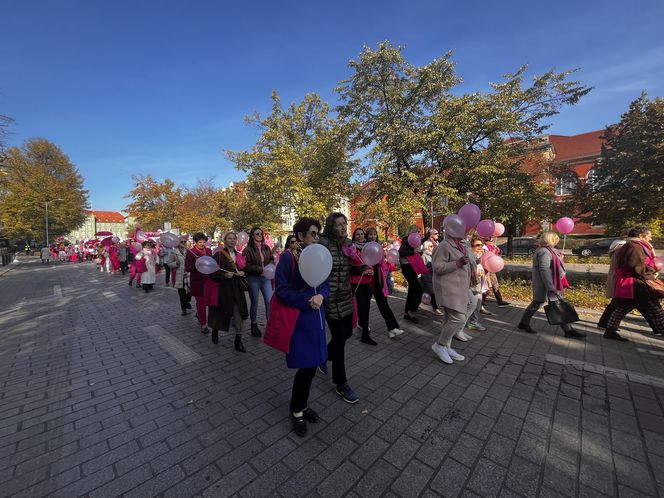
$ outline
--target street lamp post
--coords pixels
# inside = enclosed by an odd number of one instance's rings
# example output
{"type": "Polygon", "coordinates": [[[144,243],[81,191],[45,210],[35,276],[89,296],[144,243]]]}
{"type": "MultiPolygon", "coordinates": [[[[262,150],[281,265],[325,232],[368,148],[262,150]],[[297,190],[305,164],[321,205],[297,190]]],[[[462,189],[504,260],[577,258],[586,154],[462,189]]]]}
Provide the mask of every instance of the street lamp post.
{"type": "Polygon", "coordinates": [[[46,246],[49,247],[49,242],[48,221],[48,204],[55,201],[62,201],[61,197],[56,199],[54,199],[47,201],[45,201],[45,221],[46,241],[46,246]]]}

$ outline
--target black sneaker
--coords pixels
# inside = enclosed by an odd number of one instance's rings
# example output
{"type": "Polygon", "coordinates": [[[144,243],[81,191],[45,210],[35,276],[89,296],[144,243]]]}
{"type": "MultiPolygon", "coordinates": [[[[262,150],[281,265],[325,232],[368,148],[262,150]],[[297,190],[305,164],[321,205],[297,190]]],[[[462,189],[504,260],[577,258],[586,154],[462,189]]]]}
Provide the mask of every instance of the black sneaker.
{"type": "Polygon", "coordinates": [[[320,419],[318,415],[314,410],[310,408],[307,408],[303,410],[303,415],[305,420],[312,423],[318,423],[320,419]]]}
{"type": "Polygon", "coordinates": [[[586,334],[578,331],[572,328],[571,329],[564,332],[564,336],[567,338],[578,339],[582,339],[586,337],[586,334]]]}
{"type": "Polygon", "coordinates": [[[307,425],[304,416],[300,417],[296,417],[291,412],[291,421],[294,432],[300,437],[304,437],[307,432],[307,425]]]}
{"type": "Polygon", "coordinates": [[[419,319],[409,314],[405,314],[404,317],[404,319],[411,322],[415,324],[417,324],[419,323],[419,319]]]}
{"type": "Polygon", "coordinates": [[[346,402],[352,404],[356,403],[359,399],[357,396],[347,383],[343,383],[345,384],[338,385],[336,389],[336,393],[346,402]]]}

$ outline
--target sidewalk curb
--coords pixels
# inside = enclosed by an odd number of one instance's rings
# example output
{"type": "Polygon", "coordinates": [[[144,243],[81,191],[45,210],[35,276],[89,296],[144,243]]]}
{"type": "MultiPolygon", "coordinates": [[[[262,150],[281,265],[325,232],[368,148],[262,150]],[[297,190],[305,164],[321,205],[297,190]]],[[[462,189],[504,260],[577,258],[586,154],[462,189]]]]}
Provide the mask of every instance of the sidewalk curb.
{"type": "Polygon", "coordinates": [[[19,266],[22,262],[19,260],[20,261],[10,263],[10,264],[4,267],[0,267],[0,277],[7,273],[13,269],[19,266]]]}

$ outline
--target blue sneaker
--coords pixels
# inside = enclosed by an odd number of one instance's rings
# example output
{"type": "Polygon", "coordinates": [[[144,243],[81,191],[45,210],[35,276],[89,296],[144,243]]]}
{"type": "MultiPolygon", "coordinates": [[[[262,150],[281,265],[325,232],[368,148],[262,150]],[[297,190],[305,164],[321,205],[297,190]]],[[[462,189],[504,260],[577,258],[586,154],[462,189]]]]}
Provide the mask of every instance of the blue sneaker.
{"type": "Polygon", "coordinates": [[[336,393],[346,402],[352,404],[356,403],[359,399],[357,396],[348,384],[349,383],[343,383],[345,384],[338,385],[336,389],[336,393]]]}
{"type": "Polygon", "coordinates": [[[327,375],[329,374],[327,364],[327,362],[324,362],[324,363],[318,366],[317,370],[322,374],[327,375]]]}

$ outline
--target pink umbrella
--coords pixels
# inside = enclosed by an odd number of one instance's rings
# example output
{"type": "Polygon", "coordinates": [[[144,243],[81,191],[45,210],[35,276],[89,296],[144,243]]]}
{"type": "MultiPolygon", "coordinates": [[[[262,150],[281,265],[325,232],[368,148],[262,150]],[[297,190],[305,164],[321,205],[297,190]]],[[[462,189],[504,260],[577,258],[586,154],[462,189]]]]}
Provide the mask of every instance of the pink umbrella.
{"type": "Polygon", "coordinates": [[[113,237],[107,237],[101,241],[101,244],[106,247],[113,245],[112,238],[113,237]]]}
{"type": "Polygon", "coordinates": [[[113,232],[107,231],[100,231],[96,233],[95,232],[95,236],[110,236],[114,235],[113,232]]]}

